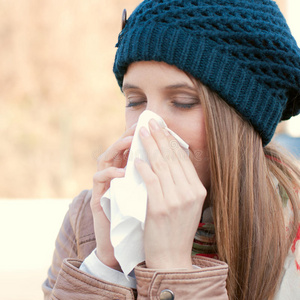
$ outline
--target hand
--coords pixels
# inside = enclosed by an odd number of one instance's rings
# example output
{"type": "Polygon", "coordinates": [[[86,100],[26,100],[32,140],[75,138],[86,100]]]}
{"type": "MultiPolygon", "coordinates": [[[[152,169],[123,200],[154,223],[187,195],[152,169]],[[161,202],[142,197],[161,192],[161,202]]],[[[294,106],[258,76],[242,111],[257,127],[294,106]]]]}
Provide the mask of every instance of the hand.
{"type": "Polygon", "coordinates": [[[161,269],[183,268],[192,269],[191,253],[194,236],[198,226],[202,211],[203,204],[207,193],[197,174],[192,162],[173,136],[159,126],[157,122],[152,119],[149,123],[151,135],[146,128],[141,128],[140,134],[142,142],[147,152],[148,157],[151,167],[146,162],[139,160],[135,161],[136,168],[142,177],[146,185],[148,193],[147,215],[145,225],[144,244],[145,250],[146,264],[148,268],[161,269]]]}
{"type": "Polygon", "coordinates": [[[124,133],[120,139],[98,158],[97,163],[97,171],[93,178],[93,188],[91,202],[90,203],[93,215],[95,236],[96,238],[96,253],[101,262],[111,268],[120,270],[119,264],[115,258],[113,249],[110,238],[110,222],[107,218],[100,204],[100,199],[108,189],[113,178],[119,178],[124,177],[125,173],[124,167],[126,166],[127,160],[127,154],[131,145],[132,140],[136,125],[134,125],[124,133]]]}

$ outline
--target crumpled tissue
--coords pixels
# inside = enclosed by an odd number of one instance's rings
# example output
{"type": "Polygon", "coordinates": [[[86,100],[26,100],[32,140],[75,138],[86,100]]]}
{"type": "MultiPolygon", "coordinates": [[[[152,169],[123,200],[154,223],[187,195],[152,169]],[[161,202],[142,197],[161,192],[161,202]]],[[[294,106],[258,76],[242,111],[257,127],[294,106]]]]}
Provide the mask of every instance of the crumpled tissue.
{"type": "Polygon", "coordinates": [[[132,271],[137,264],[145,260],[144,248],[143,244],[144,226],[146,217],[147,205],[147,189],[142,179],[134,165],[134,161],[137,157],[149,163],[146,152],[139,137],[139,129],[143,126],[149,130],[148,124],[151,119],[155,119],[159,124],[173,135],[184,150],[189,153],[188,144],[182,140],[179,136],[168,128],[163,120],[160,116],[149,110],[145,110],[140,116],[137,124],[129,154],[124,178],[116,178],[111,181],[110,187],[100,200],[100,202],[107,217],[111,223],[110,235],[112,244],[114,248],[114,255],[126,277],[132,271]]]}

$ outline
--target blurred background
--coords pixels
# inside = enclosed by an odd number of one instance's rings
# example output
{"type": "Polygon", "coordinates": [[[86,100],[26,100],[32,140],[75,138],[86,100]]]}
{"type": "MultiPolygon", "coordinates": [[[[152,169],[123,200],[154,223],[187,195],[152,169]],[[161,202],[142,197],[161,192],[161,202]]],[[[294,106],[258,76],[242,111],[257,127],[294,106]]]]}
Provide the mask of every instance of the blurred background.
{"type": "MultiPolygon", "coordinates": [[[[55,238],[71,199],[83,189],[91,188],[97,157],[120,136],[124,128],[124,100],[114,77],[112,70],[116,41],[121,28],[121,16],[123,8],[127,9],[129,15],[141,0],[63,0],[59,1],[43,0],[0,0],[0,136],[0,165],[2,170],[0,180],[0,234],[2,238],[2,244],[0,248],[0,299],[9,300],[24,299],[43,299],[40,286],[46,276],[47,269],[51,261],[55,238]]],[[[299,117],[280,125],[276,138],[299,156],[300,124],[299,117]]],[[[300,45],[299,0],[277,0],[279,5],[287,20],[296,39],[300,45]]]]}

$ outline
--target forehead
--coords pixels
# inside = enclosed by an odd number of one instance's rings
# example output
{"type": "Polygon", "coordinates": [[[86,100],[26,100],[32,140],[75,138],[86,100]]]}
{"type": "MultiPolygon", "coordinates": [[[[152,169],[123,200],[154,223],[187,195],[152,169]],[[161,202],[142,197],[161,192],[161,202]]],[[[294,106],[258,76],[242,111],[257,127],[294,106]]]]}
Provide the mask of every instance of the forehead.
{"type": "Polygon", "coordinates": [[[162,86],[166,85],[177,84],[187,84],[193,86],[193,83],[191,79],[186,73],[179,69],[175,66],[169,65],[165,62],[147,61],[142,61],[130,64],[124,77],[123,86],[128,84],[143,85],[147,84],[148,86],[153,84],[162,86]]]}

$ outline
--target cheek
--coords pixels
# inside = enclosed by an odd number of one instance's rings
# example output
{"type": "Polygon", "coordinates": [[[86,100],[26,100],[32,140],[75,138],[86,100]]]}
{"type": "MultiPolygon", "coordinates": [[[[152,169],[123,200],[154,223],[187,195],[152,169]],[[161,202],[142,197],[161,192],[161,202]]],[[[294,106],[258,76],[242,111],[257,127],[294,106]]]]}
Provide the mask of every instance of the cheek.
{"type": "Polygon", "coordinates": [[[207,147],[206,145],[201,148],[195,149],[194,150],[191,146],[190,154],[190,158],[195,168],[199,178],[206,189],[209,189],[210,185],[210,162],[207,147]]]}
{"type": "Polygon", "coordinates": [[[139,117],[141,113],[142,112],[132,111],[126,111],[125,113],[125,117],[126,129],[130,128],[130,127],[136,123],[137,123],[139,117]]]}
{"type": "Polygon", "coordinates": [[[191,154],[190,156],[193,163],[199,175],[199,172],[205,172],[205,171],[208,167],[208,163],[209,159],[207,147],[206,134],[205,130],[203,128],[199,128],[198,134],[193,134],[195,135],[191,136],[190,149],[191,154]]]}
{"type": "Polygon", "coordinates": [[[190,147],[190,157],[200,179],[204,186],[208,189],[210,185],[210,171],[209,156],[207,146],[207,141],[205,127],[204,122],[200,122],[195,126],[190,126],[187,143],[189,143],[190,147]]]}
{"type": "Polygon", "coordinates": [[[187,124],[182,124],[178,126],[178,123],[174,123],[171,129],[175,132],[184,140],[189,144],[190,154],[190,158],[195,168],[200,179],[204,186],[208,189],[210,185],[209,157],[207,147],[207,143],[205,127],[204,122],[201,118],[187,124]]]}
{"type": "Polygon", "coordinates": [[[206,149],[207,142],[206,141],[206,133],[204,125],[200,124],[200,126],[194,126],[194,128],[191,127],[189,136],[190,144],[191,149],[196,151],[197,150],[202,150],[206,149]]]}
{"type": "Polygon", "coordinates": [[[179,122],[175,125],[174,123],[174,131],[188,143],[192,152],[206,151],[205,150],[207,145],[206,138],[206,134],[204,122],[203,120],[198,118],[194,120],[192,119],[191,118],[190,122],[186,122],[186,124],[181,123],[183,122],[179,122]],[[176,131],[175,127],[179,127],[176,131]]]}

